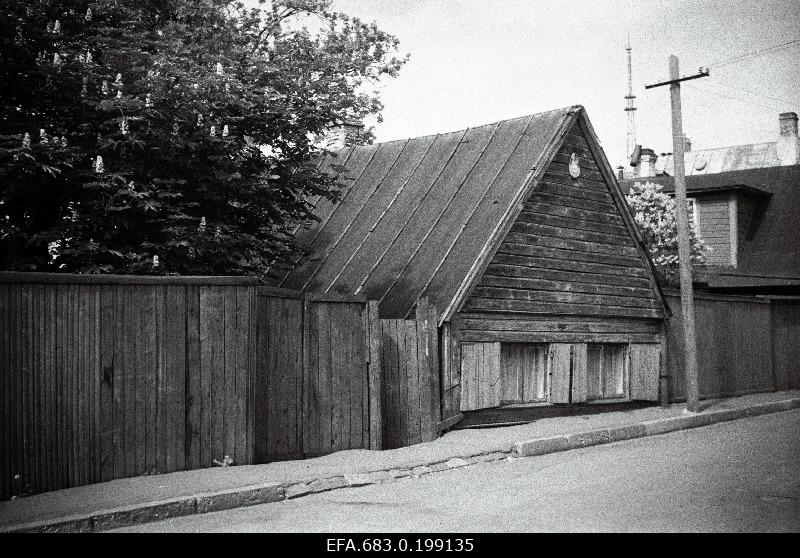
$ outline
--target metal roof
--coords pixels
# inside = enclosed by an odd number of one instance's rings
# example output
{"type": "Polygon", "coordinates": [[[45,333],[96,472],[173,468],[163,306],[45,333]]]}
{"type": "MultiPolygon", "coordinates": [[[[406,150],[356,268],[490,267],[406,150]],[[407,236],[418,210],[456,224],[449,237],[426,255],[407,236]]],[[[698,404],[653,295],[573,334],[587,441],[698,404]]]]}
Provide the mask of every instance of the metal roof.
{"type": "Polygon", "coordinates": [[[348,295],[359,294],[380,302],[381,317],[406,317],[412,315],[418,298],[426,295],[445,319],[456,310],[476,272],[502,240],[501,230],[519,212],[537,171],[545,169],[568,130],[580,116],[588,124],[583,107],[573,106],[454,132],[352,148],[327,157],[322,166],[332,172],[341,171],[342,198],[336,205],[322,200],[315,212],[320,220],[297,232],[297,242],[309,254],[293,268],[279,276],[274,270],[271,275],[275,286],[309,292],[348,295]]]}
{"type": "MultiPolygon", "coordinates": [[[[766,143],[749,144],[692,151],[684,153],[685,172],[686,176],[712,174],[725,172],[777,166],[781,165],[777,150],[777,142],[770,142],[766,143]]],[[[660,156],[656,161],[656,172],[674,175],[674,163],[672,154],[660,156]]]]}

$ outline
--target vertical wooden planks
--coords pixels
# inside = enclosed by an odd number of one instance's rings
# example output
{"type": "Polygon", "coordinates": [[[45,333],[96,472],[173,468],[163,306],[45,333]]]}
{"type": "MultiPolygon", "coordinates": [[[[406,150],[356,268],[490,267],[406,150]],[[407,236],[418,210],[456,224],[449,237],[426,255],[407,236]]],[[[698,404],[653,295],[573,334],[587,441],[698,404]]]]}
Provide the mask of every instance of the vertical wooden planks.
{"type": "Polygon", "coordinates": [[[368,301],[367,306],[366,317],[367,321],[369,360],[368,385],[368,397],[369,449],[383,449],[383,394],[385,390],[383,360],[381,352],[382,330],[382,325],[379,318],[377,301],[368,301]]]}
{"type": "Polygon", "coordinates": [[[461,407],[462,411],[472,410],[500,406],[500,342],[492,343],[461,343],[461,350],[462,392],[461,407]]]}
{"type": "Polygon", "coordinates": [[[187,359],[185,375],[186,388],[185,419],[185,460],[187,469],[193,469],[201,466],[202,429],[203,387],[202,375],[203,369],[202,363],[200,317],[200,286],[186,286],[186,351],[187,359]]]}
{"type": "Polygon", "coordinates": [[[438,435],[437,428],[441,418],[439,365],[438,316],[436,308],[432,306],[427,298],[421,298],[417,304],[416,334],[419,358],[420,414],[420,441],[433,441],[438,435]]]}
{"type": "Polygon", "coordinates": [[[661,346],[657,344],[640,344],[634,343],[629,346],[630,361],[630,399],[637,400],[659,401],[659,390],[660,358],[661,346]]]}
{"type": "Polygon", "coordinates": [[[571,345],[563,343],[551,343],[549,350],[550,359],[548,375],[550,382],[550,403],[569,403],[570,391],[571,349],[571,345]]]}
{"type": "Polygon", "coordinates": [[[587,350],[587,343],[576,343],[572,345],[572,360],[571,403],[585,402],[587,400],[588,390],[587,350]]]}

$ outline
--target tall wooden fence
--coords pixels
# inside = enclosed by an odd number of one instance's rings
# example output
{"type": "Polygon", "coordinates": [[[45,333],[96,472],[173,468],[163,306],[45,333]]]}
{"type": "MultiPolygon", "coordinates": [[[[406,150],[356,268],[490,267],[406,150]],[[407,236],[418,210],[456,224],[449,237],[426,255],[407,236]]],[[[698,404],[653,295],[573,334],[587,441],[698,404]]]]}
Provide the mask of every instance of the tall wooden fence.
{"type": "MultiPolygon", "coordinates": [[[[695,310],[700,388],[701,397],[709,398],[740,395],[757,392],[800,388],[800,369],[797,365],[800,360],[800,299],[721,295],[695,292],[695,310]]],[[[684,400],[686,392],[683,358],[683,332],[679,294],[667,293],[667,299],[674,316],[668,320],[666,374],[669,378],[670,400],[684,400]]]]}
{"type": "Polygon", "coordinates": [[[439,418],[436,312],[421,301],[417,320],[378,320],[377,304],[358,297],[323,297],[261,287],[251,278],[193,277],[86,276],[0,272],[0,499],[125,477],[213,466],[228,456],[237,465],[318,455],[343,449],[394,447],[433,439],[439,418]]]}
{"type": "Polygon", "coordinates": [[[255,280],[236,278],[156,278],[3,273],[0,277],[0,372],[2,379],[2,447],[0,495],[4,499],[16,494],[49,490],[125,477],[211,466],[226,455],[238,463],[252,462],[253,445],[251,385],[255,354],[255,280]]]}

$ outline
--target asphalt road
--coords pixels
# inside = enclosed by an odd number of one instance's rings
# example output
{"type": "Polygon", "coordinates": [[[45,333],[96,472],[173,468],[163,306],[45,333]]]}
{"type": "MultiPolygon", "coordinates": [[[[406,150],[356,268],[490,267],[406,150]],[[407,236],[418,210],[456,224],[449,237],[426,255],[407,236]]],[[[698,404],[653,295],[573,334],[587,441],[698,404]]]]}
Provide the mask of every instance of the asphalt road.
{"type": "Polygon", "coordinates": [[[800,532],[800,409],[657,436],[543,456],[494,462],[373,486],[338,490],[283,502],[140,525],[120,531],[241,532],[432,532],[500,532],[649,531],[800,532]]]}

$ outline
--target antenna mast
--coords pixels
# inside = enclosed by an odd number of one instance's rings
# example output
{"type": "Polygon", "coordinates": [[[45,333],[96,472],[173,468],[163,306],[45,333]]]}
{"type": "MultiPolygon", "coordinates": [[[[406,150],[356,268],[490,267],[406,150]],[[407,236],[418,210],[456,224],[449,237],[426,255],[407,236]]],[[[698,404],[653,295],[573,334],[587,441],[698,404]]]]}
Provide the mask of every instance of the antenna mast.
{"type": "Polygon", "coordinates": [[[632,80],[632,70],[630,37],[628,35],[628,41],[626,49],[627,53],[628,87],[628,93],[625,97],[627,104],[625,110],[627,114],[627,143],[626,147],[627,151],[626,156],[630,157],[634,150],[636,145],[635,114],[634,100],[637,96],[633,95],[632,80]]]}

